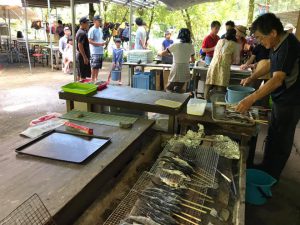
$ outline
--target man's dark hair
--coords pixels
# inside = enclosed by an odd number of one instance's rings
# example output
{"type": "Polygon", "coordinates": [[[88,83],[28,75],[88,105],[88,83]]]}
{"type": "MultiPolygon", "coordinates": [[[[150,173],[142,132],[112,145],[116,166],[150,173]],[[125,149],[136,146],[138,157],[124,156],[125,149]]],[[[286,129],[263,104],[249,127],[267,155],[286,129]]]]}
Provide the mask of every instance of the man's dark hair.
{"type": "Polygon", "coordinates": [[[235,41],[237,41],[236,36],[236,30],[234,29],[231,29],[227,30],[227,31],[225,35],[225,39],[229,40],[230,42],[230,40],[235,41]]]}
{"type": "Polygon", "coordinates": [[[211,28],[218,27],[216,26],[221,27],[221,25],[219,21],[213,21],[211,24],[211,28]]]}
{"type": "Polygon", "coordinates": [[[235,27],[235,23],[232,21],[230,20],[226,22],[225,25],[228,26],[235,27]]]}
{"type": "Polygon", "coordinates": [[[56,21],[59,23],[57,24],[62,24],[62,21],[60,20],[56,21]]]}
{"type": "Polygon", "coordinates": [[[191,38],[191,34],[189,29],[185,28],[181,28],[179,31],[178,38],[181,42],[182,43],[190,43],[192,42],[191,38]]]}
{"type": "Polygon", "coordinates": [[[142,26],[143,24],[143,19],[141,18],[136,18],[135,23],[137,24],[135,25],[142,26]]]}
{"type": "Polygon", "coordinates": [[[284,32],[284,29],[282,24],[279,18],[274,15],[276,14],[271,13],[267,13],[258,17],[252,24],[251,29],[251,33],[253,33],[256,31],[258,31],[265,35],[266,35],[270,34],[273,29],[277,31],[278,34],[280,34],[284,32]]]}

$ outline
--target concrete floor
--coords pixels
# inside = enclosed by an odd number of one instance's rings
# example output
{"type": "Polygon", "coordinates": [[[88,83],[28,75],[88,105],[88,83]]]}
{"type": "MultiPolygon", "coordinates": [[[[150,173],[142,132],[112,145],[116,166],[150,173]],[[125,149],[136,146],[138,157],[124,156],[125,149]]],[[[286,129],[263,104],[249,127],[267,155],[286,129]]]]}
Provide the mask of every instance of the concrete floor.
{"type": "MultiPolygon", "coordinates": [[[[30,75],[27,64],[10,64],[2,63],[0,57],[0,128],[2,131],[0,137],[1,146],[0,151],[0,162],[5,158],[5,154],[15,154],[12,149],[26,141],[21,137],[18,134],[28,127],[30,121],[49,112],[65,112],[65,102],[58,99],[58,92],[61,86],[69,82],[73,82],[73,76],[64,74],[60,71],[51,71],[49,68],[38,65],[30,75]]],[[[273,197],[263,206],[258,207],[249,205],[246,206],[246,225],[300,225],[300,129],[297,129],[295,137],[295,145],[299,149],[298,153],[295,148],[286,166],[280,181],[273,189],[273,197]]],[[[262,153],[262,144],[266,131],[265,126],[260,133],[257,148],[258,155],[256,160],[260,160],[262,153]]],[[[106,63],[99,76],[104,80],[106,79],[108,74],[109,64],[106,63]]],[[[127,84],[127,75],[122,78],[124,84],[127,84]]]]}

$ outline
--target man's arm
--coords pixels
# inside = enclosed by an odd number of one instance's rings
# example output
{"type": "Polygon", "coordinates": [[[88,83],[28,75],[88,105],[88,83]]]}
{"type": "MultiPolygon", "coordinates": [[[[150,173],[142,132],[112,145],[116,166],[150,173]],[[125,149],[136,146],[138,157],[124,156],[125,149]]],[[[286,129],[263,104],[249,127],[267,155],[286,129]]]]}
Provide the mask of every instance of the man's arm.
{"type": "Polygon", "coordinates": [[[256,57],[257,56],[252,54],[250,58],[246,61],[246,63],[240,66],[240,69],[243,70],[247,69],[249,65],[253,63],[256,57]]]}
{"type": "Polygon", "coordinates": [[[80,53],[82,56],[84,60],[84,64],[86,64],[87,66],[88,62],[88,59],[85,53],[84,49],[83,44],[79,42],[78,44],[78,48],[80,53]]]}
{"type": "Polygon", "coordinates": [[[245,113],[257,100],[259,100],[268,95],[282,85],[286,77],[286,73],[285,73],[281,71],[278,71],[273,73],[273,77],[269,80],[262,86],[256,91],[252,94],[247,97],[240,102],[235,110],[241,113],[245,113]]]}
{"type": "Polygon", "coordinates": [[[96,42],[92,39],[88,38],[90,39],[88,39],[90,44],[96,46],[105,46],[105,42],[101,43],[100,42],[96,42]]]}
{"type": "Polygon", "coordinates": [[[241,83],[241,85],[245,86],[249,84],[253,81],[265,75],[270,72],[270,66],[271,68],[270,61],[271,60],[265,60],[265,66],[261,67],[260,69],[256,69],[251,75],[251,76],[247,78],[242,80],[241,83]]]}
{"type": "Polygon", "coordinates": [[[59,39],[59,51],[62,55],[64,51],[63,48],[62,50],[63,44],[62,39],[63,38],[59,39]]]}
{"type": "Polygon", "coordinates": [[[202,48],[202,51],[206,53],[214,51],[215,47],[211,47],[213,48],[202,48]]]}

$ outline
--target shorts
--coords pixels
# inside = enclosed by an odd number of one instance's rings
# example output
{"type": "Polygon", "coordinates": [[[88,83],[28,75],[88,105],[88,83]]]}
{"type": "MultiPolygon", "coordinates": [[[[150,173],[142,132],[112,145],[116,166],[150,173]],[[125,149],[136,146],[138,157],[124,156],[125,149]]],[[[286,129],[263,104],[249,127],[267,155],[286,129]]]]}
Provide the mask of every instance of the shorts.
{"type": "Polygon", "coordinates": [[[84,62],[83,58],[79,52],[76,56],[76,64],[78,75],[79,76],[82,78],[83,78],[91,77],[91,70],[90,63],[87,64],[89,65],[84,64],[84,62]]]}
{"type": "Polygon", "coordinates": [[[103,58],[103,54],[92,54],[90,62],[92,70],[93,69],[102,69],[103,58]]]}

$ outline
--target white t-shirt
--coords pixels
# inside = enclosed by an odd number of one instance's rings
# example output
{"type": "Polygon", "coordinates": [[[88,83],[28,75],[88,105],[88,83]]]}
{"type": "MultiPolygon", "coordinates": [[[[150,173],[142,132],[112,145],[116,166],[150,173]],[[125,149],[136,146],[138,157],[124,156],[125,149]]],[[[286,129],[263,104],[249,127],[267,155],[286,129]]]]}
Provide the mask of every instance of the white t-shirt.
{"type": "Polygon", "coordinates": [[[146,31],[144,27],[143,26],[139,26],[136,32],[135,43],[135,50],[139,50],[144,49],[142,45],[141,44],[140,40],[142,40],[144,44],[146,41],[146,31]]]}
{"type": "Polygon", "coordinates": [[[173,54],[173,63],[185,63],[189,64],[191,55],[194,55],[195,53],[195,51],[193,45],[190,43],[174,43],[174,44],[168,47],[169,51],[173,54]]]}

